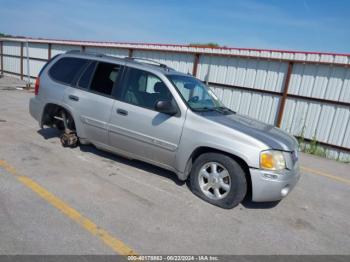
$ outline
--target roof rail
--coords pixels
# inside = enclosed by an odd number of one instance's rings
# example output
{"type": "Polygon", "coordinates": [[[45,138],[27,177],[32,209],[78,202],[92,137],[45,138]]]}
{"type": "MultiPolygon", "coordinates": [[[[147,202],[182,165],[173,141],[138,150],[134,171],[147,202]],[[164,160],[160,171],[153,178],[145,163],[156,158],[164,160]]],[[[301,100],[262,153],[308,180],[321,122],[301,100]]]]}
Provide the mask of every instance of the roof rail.
{"type": "Polygon", "coordinates": [[[83,54],[96,56],[97,57],[101,57],[106,56],[102,53],[94,52],[89,52],[78,50],[70,50],[66,52],[66,54],[77,53],[83,54]]]}
{"type": "Polygon", "coordinates": [[[142,62],[146,64],[151,64],[156,65],[163,68],[168,69],[173,69],[169,67],[166,64],[160,63],[156,61],[149,59],[142,58],[138,57],[125,57],[126,60],[130,60],[138,62],[138,61],[142,63],[142,62]]]}
{"type": "MultiPolygon", "coordinates": [[[[171,70],[175,70],[173,68],[169,67],[165,64],[149,59],[137,57],[124,57],[125,60],[146,64],[158,66],[165,69],[169,71],[171,70]]],[[[119,59],[117,58],[119,57],[109,56],[102,53],[93,52],[89,52],[78,50],[70,50],[65,53],[67,54],[75,54],[88,55],[92,55],[98,57],[107,57],[119,59]]]]}
{"type": "Polygon", "coordinates": [[[81,51],[76,49],[74,50],[70,50],[65,52],[66,54],[73,53],[80,53],[81,51]]]}

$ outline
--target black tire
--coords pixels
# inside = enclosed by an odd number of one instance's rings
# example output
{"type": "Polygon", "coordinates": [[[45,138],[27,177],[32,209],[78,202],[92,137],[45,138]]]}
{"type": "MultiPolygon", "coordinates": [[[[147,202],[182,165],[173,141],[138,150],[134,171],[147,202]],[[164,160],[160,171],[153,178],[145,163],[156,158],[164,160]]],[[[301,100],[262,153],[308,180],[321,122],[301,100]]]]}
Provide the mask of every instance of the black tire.
{"type": "Polygon", "coordinates": [[[193,193],[202,199],[212,204],[226,209],[230,209],[236,206],[242,202],[247,192],[247,183],[245,173],[241,166],[235,160],[228,156],[224,154],[218,153],[204,153],[195,160],[191,170],[190,177],[190,186],[193,193]],[[217,162],[227,170],[229,174],[230,180],[230,188],[227,192],[226,196],[221,199],[213,199],[209,197],[203,193],[200,187],[199,180],[199,174],[200,170],[205,164],[211,162],[217,162]]]}

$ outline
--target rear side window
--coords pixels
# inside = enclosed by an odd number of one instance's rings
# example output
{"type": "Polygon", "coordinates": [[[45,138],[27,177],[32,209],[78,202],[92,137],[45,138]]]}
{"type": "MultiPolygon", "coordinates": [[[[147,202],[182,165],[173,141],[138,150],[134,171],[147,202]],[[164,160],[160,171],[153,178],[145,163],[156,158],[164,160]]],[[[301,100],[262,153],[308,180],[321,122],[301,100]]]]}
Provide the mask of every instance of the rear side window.
{"type": "Polygon", "coordinates": [[[93,74],[96,66],[96,62],[92,62],[87,68],[81,77],[78,83],[79,88],[88,89],[93,74]]]}
{"type": "Polygon", "coordinates": [[[50,68],[49,73],[52,78],[57,81],[60,82],[71,85],[84,66],[88,63],[88,60],[76,58],[68,57],[66,57],[59,60],[50,68]]]}
{"type": "Polygon", "coordinates": [[[95,71],[95,73],[91,83],[90,90],[99,93],[107,95],[111,95],[114,84],[118,79],[119,71],[120,73],[120,66],[115,64],[105,63],[100,62],[97,67],[95,71]]]}

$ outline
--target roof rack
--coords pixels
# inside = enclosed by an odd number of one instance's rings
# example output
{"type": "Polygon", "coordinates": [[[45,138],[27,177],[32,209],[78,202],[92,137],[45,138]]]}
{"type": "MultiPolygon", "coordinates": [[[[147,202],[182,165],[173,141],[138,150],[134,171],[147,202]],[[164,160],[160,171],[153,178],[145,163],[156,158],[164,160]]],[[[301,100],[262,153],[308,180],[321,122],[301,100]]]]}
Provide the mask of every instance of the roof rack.
{"type": "Polygon", "coordinates": [[[101,57],[106,56],[102,53],[94,52],[89,52],[78,50],[70,50],[65,53],[67,54],[73,53],[78,53],[82,54],[91,55],[98,57],[101,57]]]}
{"type": "Polygon", "coordinates": [[[73,53],[79,53],[82,51],[78,50],[74,49],[76,50],[70,50],[65,52],[66,54],[73,53]]]}
{"type": "Polygon", "coordinates": [[[156,65],[163,68],[168,69],[173,69],[169,67],[166,64],[160,63],[156,61],[149,59],[142,58],[138,57],[125,57],[126,60],[130,60],[143,63],[156,65]]]}
{"type": "MultiPolygon", "coordinates": [[[[124,57],[125,60],[127,60],[135,62],[139,62],[145,64],[153,65],[158,66],[165,69],[169,71],[171,70],[175,70],[173,68],[169,67],[165,64],[149,59],[138,57],[124,57]]],[[[70,50],[65,53],[67,54],[73,54],[92,55],[98,57],[104,57],[117,58],[119,57],[109,56],[102,53],[94,52],[89,52],[78,50],[70,50]]]]}

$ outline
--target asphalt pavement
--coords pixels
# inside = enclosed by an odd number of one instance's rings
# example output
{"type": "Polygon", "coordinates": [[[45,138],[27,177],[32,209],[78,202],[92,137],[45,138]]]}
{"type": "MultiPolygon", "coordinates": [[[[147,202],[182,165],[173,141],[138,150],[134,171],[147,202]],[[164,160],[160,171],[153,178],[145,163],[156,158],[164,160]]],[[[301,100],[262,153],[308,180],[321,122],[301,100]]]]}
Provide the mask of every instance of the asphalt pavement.
{"type": "Polygon", "coordinates": [[[127,159],[97,150],[92,146],[83,146],[73,149],[62,148],[56,130],[49,128],[42,130],[28,112],[28,102],[33,92],[14,90],[0,90],[0,255],[25,254],[125,254],[129,252],[139,254],[270,254],[350,254],[350,165],[301,153],[302,176],[296,187],[287,198],[278,203],[253,203],[248,200],[231,210],[224,210],[206,203],[191,193],[186,183],[179,181],[174,174],[151,165],[127,159]]]}

